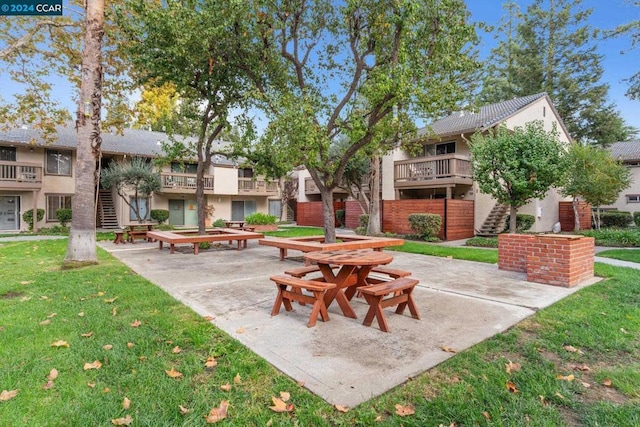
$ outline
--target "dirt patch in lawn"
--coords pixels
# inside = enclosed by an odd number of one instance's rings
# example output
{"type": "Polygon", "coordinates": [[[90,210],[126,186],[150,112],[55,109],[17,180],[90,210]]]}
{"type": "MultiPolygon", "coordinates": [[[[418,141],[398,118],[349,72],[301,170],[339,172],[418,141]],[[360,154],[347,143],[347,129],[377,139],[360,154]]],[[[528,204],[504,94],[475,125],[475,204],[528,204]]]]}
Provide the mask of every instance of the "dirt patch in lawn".
{"type": "Polygon", "coordinates": [[[16,291],[10,291],[3,294],[0,294],[0,299],[12,299],[24,296],[25,294],[24,292],[16,291]]]}

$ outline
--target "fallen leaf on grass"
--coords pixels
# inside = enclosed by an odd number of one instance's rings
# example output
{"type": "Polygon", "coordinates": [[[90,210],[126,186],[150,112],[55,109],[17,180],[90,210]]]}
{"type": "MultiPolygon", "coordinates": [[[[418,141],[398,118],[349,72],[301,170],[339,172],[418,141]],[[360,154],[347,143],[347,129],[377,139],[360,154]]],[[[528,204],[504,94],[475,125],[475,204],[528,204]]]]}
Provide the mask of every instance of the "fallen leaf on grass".
{"type": "Polygon", "coordinates": [[[241,384],[242,382],[240,374],[239,373],[237,374],[236,375],[233,380],[235,384],[241,384]]]}
{"type": "Polygon", "coordinates": [[[612,387],[613,385],[612,386],[612,381],[609,379],[605,379],[602,384],[606,387],[612,387]]]}
{"type": "Polygon", "coordinates": [[[300,387],[304,387],[305,383],[304,381],[300,380],[295,383],[300,387]]]}
{"type": "Polygon", "coordinates": [[[130,324],[131,327],[135,327],[135,328],[139,327],[142,323],[141,321],[137,320],[136,320],[130,324]]]}
{"type": "Polygon", "coordinates": [[[112,310],[112,316],[116,316],[117,314],[117,307],[114,307],[112,310]]]}
{"type": "Polygon", "coordinates": [[[490,419],[490,415],[487,411],[483,411],[485,412],[482,412],[482,416],[483,415],[485,419],[489,421],[491,418],[490,419]]]}
{"type": "Polygon", "coordinates": [[[96,360],[94,362],[90,363],[85,363],[84,366],[84,370],[99,369],[101,368],[102,364],[100,361],[96,360]]]}
{"type": "Polygon", "coordinates": [[[293,411],[294,407],[294,405],[290,403],[288,404],[286,403],[281,399],[274,396],[272,398],[273,406],[268,407],[275,412],[289,412],[293,411]]]}
{"type": "Polygon", "coordinates": [[[110,388],[109,387],[105,387],[103,390],[103,393],[108,393],[110,392],[110,388]]]}
{"type": "Polygon", "coordinates": [[[565,376],[558,374],[556,377],[557,379],[570,382],[574,380],[575,378],[576,377],[572,374],[565,376]]]}
{"type": "Polygon", "coordinates": [[[129,426],[132,422],[133,421],[130,415],[127,415],[126,417],[114,419],[111,420],[112,424],[116,426],[129,426]]]}
{"type": "Polygon", "coordinates": [[[406,416],[415,414],[415,411],[413,407],[409,405],[404,406],[399,404],[395,405],[396,410],[396,414],[400,416],[406,416]]]}
{"type": "Polygon", "coordinates": [[[123,409],[128,410],[130,408],[131,402],[126,396],[125,396],[122,403],[123,409]]]}
{"type": "Polygon", "coordinates": [[[285,402],[289,400],[290,398],[290,393],[285,391],[282,391],[278,394],[280,394],[281,399],[285,402]]]}
{"type": "Polygon", "coordinates": [[[52,313],[46,317],[50,319],[56,316],[58,314],[54,312],[55,313],[52,313]]]}
{"type": "Polygon", "coordinates": [[[4,390],[1,392],[0,393],[0,401],[7,401],[13,398],[17,395],[19,390],[17,388],[16,390],[12,390],[10,391],[4,390]]]}
{"type": "Polygon", "coordinates": [[[85,313],[83,312],[81,312],[79,313],[78,314],[79,317],[84,317],[85,315],[85,313]]]}
{"type": "Polygon", "coordinates": [[[43,295],[44,296],[40,296],[40,299],[42,300],[46,300],[50,299],[48,297],[43,295]]]}
{"type": "Polygon", "coordinates": [[[205,367],[210,368],[217,366],[217,362],[214,357],[208,357],[205,362],[205,367]]]}
{"type": "Polygon", "coordinates": [[[127,345],[128,348],[130,349],[134,347],[135,345],[134,343],[130,342],[128,342],[127,345]]]}
{"type": "Polygon", "coordinates": [[[566,350],[566,351],[574,353],[579,353],[577,354],[583,355],[584,353],[583,351],[574,347],[570,345],[566,345],[562,347],[566,350]]]}
{"type": "Polygon", "coordinates": [[[233,388],[232,387],[230,383],[227,383],[219,387],[223,391],[229,391],[233,388]]]}
{"type": "Polygon", "coordinates": [[[33,297],[29,296],[23,296],[20,300],[21,302],[25,302],[30,300],[33,297]]]}
{"type": "Polygon", "coordinates": [[[87,333],[82,333],[81,335],[82,337],[86,337],[86,338],[90,337],[94,335],[94,332],[92,331],[87,333]]]}
{"type": "Polygon", "coordinates": [[[43,385],[43,389],[46,390],[47,390],[53,387],[54,383],[54,382],[49,380],[48,382],[43,385]]]}
{"type": "Polygon", "coordinates": [[[172,349],[172,353],[177,354],[181,352],[183,350],[178,346],[177,346],[172,349]]]}
{"type": "Polygon", "coordinates": [[[505,367],[506,373],[510,373],[519,371],[521,369],[521,365],[517,363],[513,363],[510,359],[508,364],[505,364],[505,367]]]}
{"type": "Polygon", "coordinates": [[[179,408],[181,415],[185,415],[189,413],[190,411],[190,410],[181,405],[179,405],[179,408]]]}
{"type": "Polygon", "coordinates": [[[337,411],[345,413],[349,411],[349,408],[345,406],[340,406],[342,405],[335,404],[334,406],[337,411]]]}
{"type": "Polygon", "coordinates": [[[591,386],[591,384],[586,382],[581,382],[582,386],[586,388],[590,388],[591,386]]]}
{"type": "Polygon", "coordinates": [[[585,364],[584,364],[580,366],[578,365],[574,365],[573,368],[574,370],[578,370],[583,372],[587,372],[591,371],[590,367],[589,367],[585,364]]]}
{"type": "Polygon", "coordinates": [[[104,345],[103,348],[104,350],[108,350],[107,351],[112,349],[113,347],[113,345],[107,344],[108,345],[104,345]]]}
{"type": "Polygon", "coordinates": [[[212,409],[208,415],[205,415],[205,419],[206,423],[216,423],[226,418],[227,414],[227,409],[229,405],[229,401],[222,400],[219,406],[212,409]]]}
{"type": "Polygon", "coordinates": [[[58,378],[59,373],[57,369],[53,368],[50,372],[47,377],[48,380],[52,381],[58,378]]]}
{"type": "Polygon", "coordinates": [[[89,382],[88,381],[87,386],[91,388],[95,388],[96,384],[96,383],[89,382]]]}
{"type": "Polygon", "coordinates": [[[97,296],[101,297],[101,296],[105,295],[105,292],[101,291],[97,293],[97,296]]]}
{"type": "Polygon", "coordinates": [[[515,394],[516,393],[518,393],[518,390],[516,384],[510,381],[509,380],[506,384],[506,387],[508,391],[515,394]]]}
{"type": "Polygon", "coordinates": [[[27,285],[33,283],[33,281],[21,281],[20,284],[23,285],[27,285]]]}
{"type": "Polygon", "coordinates": [[[452,353],[456,353],[458,352],[454,349],[450,347],[443,345],[442,344],[439,348],[444,351],[447,352],[452,353]]]}
{"type": "Polygon", "coordinates": [[[104,302],[109,304],[114,302],[119,298],[117,297],[113,297],[115,298],[108,299],[104,299],[104,302]]]}
{"type": "Polygon", "coordinates": [[[177,371],[172,367],[171,370],[167,371],[165,371],[167,375],[171,378],[178,378],[183,376],[183,374],[177,371]]]}
{"type": "Polygon", "coordinates": [[[214,317],[212,316],[204,316],[204,318],[203,316],[204,320],[210,321],[214,319],[214,317]]]}
{"type": "Polygon", "coordinates": [[[62,340],[58,340],[50,344],[51,347],[57,347],[55,348],[64,347],[68,348],[70,347],[68,343],[67,342],[62,340]]]}
{"type": "Polygon", "coordinates": [[[39,323],[39,324],[43,326],[46,325],[47,325],[51,323],[51,320],[49,319],[47,319],[43,321],[39,323]]]}

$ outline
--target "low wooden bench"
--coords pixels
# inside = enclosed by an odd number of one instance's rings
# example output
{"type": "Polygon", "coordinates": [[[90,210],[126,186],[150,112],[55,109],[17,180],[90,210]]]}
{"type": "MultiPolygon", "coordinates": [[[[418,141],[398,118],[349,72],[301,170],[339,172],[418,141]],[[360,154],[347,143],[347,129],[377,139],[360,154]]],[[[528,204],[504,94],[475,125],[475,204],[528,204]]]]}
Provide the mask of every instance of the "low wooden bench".
{"type": "Polygon", "coordinates": [[[196,256],[199,252],[199,243],[206,242],[237,241],[237,249],[240,250],[245,247],[247,240],[263,238],[264,234],[238,230],[220,229],[215,230],[209,230],[207,234],[203,235],[193,234],[183,234],[164,231],[151,231],[147,232],[147,237],[152,238],[158,241],[160,251],[163,247],[163,243],[170,244],[170,253],[173,254],[175,249],[175,245],[183,243],[189,244],[193,244],[193,249],[196,256]]]}
{"type": "Polygon", "coordinates": [[[291,302],[296,301],[302,304],[308,303],[313,305],[307,326],[311,327],[315,326],[319,314],[323,321],[328,321],[329,317],[326,306],[324,301],[324,297],[327,291],[337,286],[333,283],[305,280],[287,275],[270,276],[270,280],[274,281],[278,289],[278,293],[271,314],[273,316],[278,315],[281,305],[285,306],[286,311],[292,311],[293,309],[291,302]],[[302,293],[303,288],[314,295],[307,295],[302,293]]]}
{"type": "Polygon", "coordinates": [[[380,283],[375,285],[358,287],[357,289],[365,298],[370,307],[363,322],[364,326],[371,326],[374,317],[377,319],[380,329],[385,332],[389,332],[388,324],[383,311],[384,308],[397,305],[396,314],[402,314],[407,306],[408,307],[414,319],[421,319],[412,296],[412,292],[414,288],[419,282],[418,280],[406,277],[402,277],[386,282],[380,283]],[[384,298],[392,293],[392,297],[384,298]]]}
{"type": "MultiPolygon", "coordinates": [[[[308,266],[285,270],[285,274],[298,278],[302,278],[309,274],[313,273],[320,272],[320,269],[318,265],[312,265],[308,266]]],[[[331,268],[338,268],[338,266],[336,265],[331,268]]]]}
{"type": "Polygon", "coordinates": [[[406,271],[398,269],[392,268],[385,266],[381,265],[373,268],[370,272],[375,273],[384,274],[394,279],[410,276],[411,272],[406,271]]]}

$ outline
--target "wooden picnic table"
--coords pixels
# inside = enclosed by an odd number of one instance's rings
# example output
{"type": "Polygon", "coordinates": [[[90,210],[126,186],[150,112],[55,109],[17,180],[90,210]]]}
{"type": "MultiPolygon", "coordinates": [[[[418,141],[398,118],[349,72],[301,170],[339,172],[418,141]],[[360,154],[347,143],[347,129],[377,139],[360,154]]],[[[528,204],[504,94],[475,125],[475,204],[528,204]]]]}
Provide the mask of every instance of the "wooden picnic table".
{"type": "Polygon", "coordinates": [[[306,253],[304,257],[306,261],[317,263],[325,282],[335,283],[336,287],[327,291],[324,298],[324,305],[328,308],[335,298],[345,317],[357,318],[345,291],[350,288],[355,288],[369,285],[367,278],[372,269],[378,266],[388,264],[393,261],[393,256],[381,251],[363,250],[338,250],[334,251],[318,251],[306,253]],[[336,275],[333,269],[334,265],[340,266],[336,275]]]}
{"type": "Polygon", "coordinates": [[[143,238],[148,241],[152,241],[153,240],[147,237],[147,232],[152,231],[154,226],[158,226],[158,222],[145,222],[143,223],[137,222],[123,224],[127,233],[129,242],[134,244],[136,238],[143,238]]]}
{"type": "Polygon", "coordinates": [[[227,228],[243,228],[246,222],[247,221],[225,221],[225,224],[227,228]]]}

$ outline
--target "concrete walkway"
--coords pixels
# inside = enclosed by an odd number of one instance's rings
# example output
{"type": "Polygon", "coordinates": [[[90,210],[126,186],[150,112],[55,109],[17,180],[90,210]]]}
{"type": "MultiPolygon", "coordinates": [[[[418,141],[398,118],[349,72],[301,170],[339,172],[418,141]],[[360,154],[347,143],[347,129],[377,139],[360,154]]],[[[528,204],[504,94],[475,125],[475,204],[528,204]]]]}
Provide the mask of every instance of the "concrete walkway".
{"type": "Polygon", "coordinates": [[[368,307],[362,299],[355,299],[352,303],[359,319],[344,318],[334,303],[329,309],[330,321],[306,328],[310,307],[296,305],[293,312],[282,311],[278,316],[270,316],[277,289],[268,276],[282,273],[285,269],[303,265],[302,258],[278,261],[278,250],[251,242],[248,248],[239,252],[227,247],[217,247],[194,256],[187,246],[171,255],[168,249],[158,251],[157,244],[145,243],[115,245],[111,242],[99,242],[101,246],[134,270],[203,316],[213,316],[213,323],[283,372],[330,403],[353,407],[378,395],[435,366],[453,355],[442,348],[449,348],[461,351],[508,328],[539,310],[598,280],[594,279],[571,289],[526,282],[524,274],[502,271],[494,265],[396,252],[391,266],[411,271],[420,282],[414,293],[421,320],[395,315],[391,309],[386,311],[391,333],[382,333],[377,326],[367,327],[360,324],[368,307]]]}

